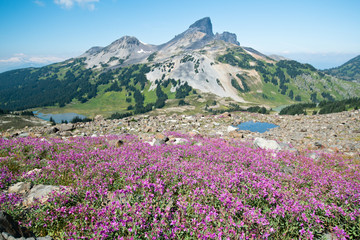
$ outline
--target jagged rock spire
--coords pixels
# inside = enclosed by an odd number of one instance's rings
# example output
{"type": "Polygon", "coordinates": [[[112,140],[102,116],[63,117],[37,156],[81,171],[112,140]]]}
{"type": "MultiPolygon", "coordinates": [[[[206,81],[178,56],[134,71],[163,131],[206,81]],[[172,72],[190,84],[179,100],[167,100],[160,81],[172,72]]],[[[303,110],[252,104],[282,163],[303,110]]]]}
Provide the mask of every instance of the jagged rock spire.
{"type": "Polygon", "coordinates": [[[207,34],[208,35],[212,36],[214,35],[212,29],[212,25],[211,21],[209,17],[205,17],[197,21],[191,25],[190,26],[189,28],[192,29],[196,29],[202,32],[207,34]]]}

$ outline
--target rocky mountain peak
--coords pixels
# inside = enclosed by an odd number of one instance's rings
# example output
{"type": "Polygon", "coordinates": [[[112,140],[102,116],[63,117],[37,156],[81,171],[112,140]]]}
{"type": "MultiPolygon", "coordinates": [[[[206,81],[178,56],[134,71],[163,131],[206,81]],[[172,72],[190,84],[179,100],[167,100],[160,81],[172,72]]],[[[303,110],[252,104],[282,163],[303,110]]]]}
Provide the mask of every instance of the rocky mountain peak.
{"type": "Polygon", "coordinates": [[[113,44],[130,45],[140,45],[140,41],[135,37],[131,36],[124,36],[122,37],[111,44],[111,45],[113,44]]]}
{"type": "Polygon", "coordinates": [[[221,34],[217,33],[216,32],[215,39],[222,40],[226,42],[227,42],[240,46],[240,44],[237,40],[237,37],[235,33],[231,33],[226,31],[221,34]]]}
{"type": "Polygon", "coordinates": [[[94,47],[93,47],[86,51],[85,54],[91,54],[89,55],[99,53],[103,48],[104,47],[96,46],[94,47]]]}
{"type": "Polygon", "coordinates": [[[196,29],[201,32],[206,33],[208,35],[212,36],[214,35],[212,29],[212,25],[211,21],[209,17],[205,17],[197,21],[191,25],[190,25],[189,29],[196,29]]]}

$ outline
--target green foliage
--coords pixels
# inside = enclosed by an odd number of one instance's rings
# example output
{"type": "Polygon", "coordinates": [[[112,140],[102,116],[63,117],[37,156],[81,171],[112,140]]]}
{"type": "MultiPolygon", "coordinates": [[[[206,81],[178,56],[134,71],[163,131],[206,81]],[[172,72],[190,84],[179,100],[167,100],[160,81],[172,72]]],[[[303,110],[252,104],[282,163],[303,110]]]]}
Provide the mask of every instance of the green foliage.
{"type": "Polygon", "coordinates": [[[88,99],[96,95],[97,83],[90,83],[89,79],[96,76],[96,73],[89,69],[84,69],[84,59],[81,58],[66,62],[68,64],[63,65],[55,64],[36,69],[32,68],[22,69],[10,71],[0,74],[0,107],[10,110],[19,110],[38,107],[54,105],[57,103],[61,106],[71,102],[74,98],[83,99],[84,95],[88,99]]]}
{"type": "Polygon", "coordinates": [[[323,98],[328,100],[329,101],[334,101],[335,100],[333,96],[329,93],[325,92],[322,92],[321,95],[323,98]]]}
{"type": "Polygon", "coordinates": [[[352,98],[348,99],[335,101],[323,101],[319,103],[319,107],[321,107],[320,111],[319,109],[319,114],[324,114],[340,112],[345,111],[351,109],[358,109],[360,106],[360,98],[352,98]]]}
{"type": "Polygon", "coordinates": [[[180,99],[178,103],[178,106],[183,106],[188,105],[190,104],[186,102],[182,99],[180,99]]]}
{"type": "Polygon", "coordinates": [[[186,81],[185,83],[176,89],[176,91],[175,98],[178,99],[184,98],[189,95],[190,91],[191,93],[192,88],[191,85],[190,87],[186,81]]]}
{"type": "Polygon", "coordinates": [[[293,90],[290,90],[289,93],[289,95],[288,95],[291,100],[292,98],[293,100],[294,96],[293,90]]]}
{"type": "Polygon", "coordinates": [[[264,107],[256,106],[252,106],[254,107],[250,107],[246,109],[246,111],[255,113],[268,114],[269,114],[269,111],[264,107]]]}
{"type": "Polygon", "coordinates": [[[313,103],[317,103],[318,102],[317,97],[317,93],[315,92],[311,94],[310,99],[313,103]]]}
{"type": "Polygon", "coordinates": [[[158,84],[156,90],[157,99],[154,106],[156,107],[154,108],[163,108],[165,106],[165,102],[168,98],[168,97],[162,90],[160,84],[158,84]]]}
{"type": "Polygon", "coordinates": [[[55,121],[51,116],[49,120],[51,123],[51,125],[56,125],[56,122],[55,121]]]}
{"type": "Polygon", "coordinates": [[[185,55],[180,61],[180,63],[183,63],[190,62],[194,61],[194,57],[191,55],[185,55]]]}
{"type": "Polygon", "coordinates": [[[34,116],[34,115],[33,111],[23,111],[19,114],[22,116],[34,116]]]}
{"type": "Polygon", "coordinates": [[[324,72],[333,76],[349,81],[360,81],[360,55],[356,57],[355,57],[339,67],[334,68],[326,70],[324,72]]]}
{"type": "Polygon", "coordinates": [[[231,85],[236,89],[242,92],[243,90],[238,83],[236,79],[232,78],[231,81],[231,85]]]}
{"type": "Polygon", "coordinates": [[[243,89],[239,90],[244,93],[251,91],[250,90],[250,89],[246,82],[246,79],[244,78],[245,77],[239,74],[235,75],[240,79],[243,87],[243,89]]]}
{"type": "Polygon", "coordinates": [[[0,109],[0,115],[7,114],[10,112],[7,110],[0,109]]]}
{"type": "Polygon", "coordinates": [[[117,113],[113,113],[108,119],[120,119],[131,116],[134,114],[131,112],[120,113],[116,112],[117,113]]]}
{"type": "Polygon", "coordinates": [[[78,116],[77,116],[75,117],[71,120],[71,123],[86,122],[90,122],[93,120],[89,118],[81,118],[78,116]]]}
{"type": "Polygon", "coordinates": [[[155,58],[157,54],[157,52],[153,52],[155,53],[150,54],[148,58],[146,59],[150,62],[153,61],[155,58]]]}
{"type": "Polygon", "coordinates": [[[282,115],[291,115],[302,114],[306,114],[306,108],[312,108],[316,107],[316,104],[314,103],[303,103],[299,104],[296,104],[288,106],[282,109],[279,114],[282,115]]]}
{"type": "Polygon", "coordinates": [[[121,92],[122,90],[122,88],[120,88],[117,81],[113,82],[109,88],[104,91],[106,92],[113,91],[117,91],[121,92]]]}
{"type": "Polygon", "coordinates": [[[217,60],[220,62],[229,64],[233,66],[235,66],[246,69],[250,69],[254,68],[250,65],[250,61],[257,62],[257,60],[249,54],[248,54],[240,47],[235,47],[237,48],[228,49],[226,54],[219,56],[218,56],[217,60]]]}

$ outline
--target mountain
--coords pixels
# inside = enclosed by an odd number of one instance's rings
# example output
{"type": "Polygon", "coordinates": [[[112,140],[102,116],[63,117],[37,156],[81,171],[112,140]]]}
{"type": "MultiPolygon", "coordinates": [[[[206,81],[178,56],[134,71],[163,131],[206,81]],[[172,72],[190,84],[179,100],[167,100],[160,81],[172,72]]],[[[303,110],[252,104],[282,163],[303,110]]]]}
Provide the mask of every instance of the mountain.
{"type": "Polygon", "coordinates": [[[155,108],[169,107],[190,104],[186,109],[204,110],[218,107],[224,110],[236,104],[277,106],[302,101],[310,101],[317,102],[323,100],[340,99],[357,96],[360,92],[359,84],[342,80],[319,71],[310,65],[290,60],[277,60],[267,56],[250,47],[241,46],[234,33],[225,32],[213,34],[211,19],[207,17],[195,22],[186,30],[164,44],[156,45],[144,43],[132,36],[125,36],[104,47],[93,47],[77,58],[39,68],[31,68],[15,70],[0,74],[0,108],[14,110],[50,106],[57,111],[72,111],[91,116],[100,113],[107,115],[117,112],[128,114],[145,112],[155,108]]]}
{"type": "Polygon", "coordinates": [[[273,55],[269,55],[269,57],[276,61],[287,60],[291,60],[285,57],[280,55],[272,54],[273,55]]]}
{"type": "Polygon", "coordinates": [[[359,55],[340,66],[335,68],[327,69],[329,70],[324,70],[324,72],[330,75],[349,81],[359,82],[360,84],[360,55],[359,55]]]}

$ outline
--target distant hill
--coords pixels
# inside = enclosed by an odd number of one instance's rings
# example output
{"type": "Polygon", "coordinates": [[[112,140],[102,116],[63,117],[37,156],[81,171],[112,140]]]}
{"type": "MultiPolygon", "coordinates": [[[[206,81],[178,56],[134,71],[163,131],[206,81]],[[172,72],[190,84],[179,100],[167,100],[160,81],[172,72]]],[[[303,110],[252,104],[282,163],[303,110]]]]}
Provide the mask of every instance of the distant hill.
{"type": "Polygon", "coordinates": [[[338,67],[329,69],[328,70],[324,70],[324,72],[330,75],[349,81],[353,81],[358,82],[360,83],[360,55],[350,60],[344,64],[338,67]]]}
{"type": "Polygon", "coordinates": [[[122,114],[147,112],[156,108],[173,107],[177,102],[206,109],[221,105],[226,109],[226,103],[239,103],[249,105],[261,105],[274,106],[291,104],[296,102],[309,101],[318,102],[324,100],[349,98],[360,96],[360,85],[327,75],[310,65],[290,60],[277,61],[249,47],[241,46],[234,33],[213,33],[211,20],[207,17],[196,21],[185,31],[164,44],[154,45],[144,43],[134,37],[125,36],[104,47],[93,47],[79,57],[39,68],[31,68],[8,71],[0,74],[0,108],[10,110],[18,110],[38,107],[51,106],[55,109],[66,109],[86,115],[100,113],[107,115],[117,112],[122,114]],[[220,105],[216,99],[224,99],[220,105]],[[203,99],[206,94],[211,99],[203,99]]]}

